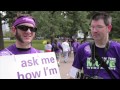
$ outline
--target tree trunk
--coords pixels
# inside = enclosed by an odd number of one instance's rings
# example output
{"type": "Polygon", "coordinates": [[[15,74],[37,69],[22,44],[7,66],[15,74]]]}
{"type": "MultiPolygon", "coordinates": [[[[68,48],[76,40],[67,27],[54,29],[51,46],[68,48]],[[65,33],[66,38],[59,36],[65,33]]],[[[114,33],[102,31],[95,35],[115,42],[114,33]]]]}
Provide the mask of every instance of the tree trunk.
{"type": "Polygon", "coordinates": [[[50,28],[51,34],[50,38],[51,40],[51,44],[52,44],[55,38],[55,35],[52,27],[50,28]]]}
{"type": "Polygon", "coordinates": [[[54,37],[51,36],[51,41],[50,39],[51,43],[52,44],[54,40],[54,37]]]}
{"type": "Polygon", "coordinates": [[[87,40],[88,32],[85,32],[84,35],[84,37],[82,41],[80,42],[82,43],[86,41],[87,40]]]}
{"type": "Polygon", "coordinates": [[[2,26],[2,22],[1,15],[0,16],[0,50],[4,49],[4,45],[3,36],[2,26]]]}

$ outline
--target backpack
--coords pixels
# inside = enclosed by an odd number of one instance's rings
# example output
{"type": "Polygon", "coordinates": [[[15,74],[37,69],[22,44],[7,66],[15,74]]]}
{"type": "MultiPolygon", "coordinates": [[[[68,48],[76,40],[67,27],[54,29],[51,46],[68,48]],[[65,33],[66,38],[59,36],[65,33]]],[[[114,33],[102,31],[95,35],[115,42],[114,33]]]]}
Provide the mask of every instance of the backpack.
{"type": "Polygon", "coordinates": [[[59,50],[59,46],[56,44],[54,44],[54,51],[55,51],[59,50]]]}

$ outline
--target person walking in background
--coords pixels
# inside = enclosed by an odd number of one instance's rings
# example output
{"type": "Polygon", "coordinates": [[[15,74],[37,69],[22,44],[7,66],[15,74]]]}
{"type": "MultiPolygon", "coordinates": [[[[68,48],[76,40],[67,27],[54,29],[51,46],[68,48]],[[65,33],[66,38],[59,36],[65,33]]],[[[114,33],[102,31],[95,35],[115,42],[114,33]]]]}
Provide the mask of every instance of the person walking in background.
{"type": "Polygon", "coordinates": [[[52,50],[52,46],[48,40],[45,46],[45,52],[51,52],[52,50]]]}
{"type": "Polygon", "coordinates": [[[70,49],[69,42],[68,44],[68,39],[65,39],[63,43],[62,41],[63,54],[65,64],[68,60],[68,56],[70,49]]]}
{"type": "Polygon", "coordinates": [[[31,43],[32,41],[35,37],[36,31],[37,33],[37,28],[36,21],[32,16],[26,15],[22,15],[18,16],[15,20],[12,25],[11,31],[14,36],[15,36],[16,40],[15,44],[11,45],[8,47],[0,51],[0,55],[10,55],[25,54],[40,53],[41,51],[42,50],[38,50],[34,48],[33,48],[31,43]]]}
{"type": "Polygon", "coordinates": [[[112,26],[112,18],[108,13],[102,12],[98,12],[94,14],[91,20],[90,27],[92,38],[95,40],[92,42],[86,42],[82,44],[81,44],[76,53],[76,55],[73,62],[72,67],[70,71],[70,77],[73,78],[86,79],[120,79],[120,44],[114,41],[110,40],[109,39],[109,33],[111,32],[112,26]],[[77,73],[80,71],[84,72],[81,74],[77,73]]]}
{"type": "Polygon", "coordinates": [[[72,39],[70,38],[69,37],[68,41],[70,48],[70,50],[68,54],[68,57],[72,57],[71,56],[73,52],[72,43],[72,39]]]}
{"type": "Polygon", "coordinates": [[[60,61],[61,53],[63,50],[63,49],[60,42],[59,43],[57,39],[56,38],[52,44],[52,51],[55,52],[57,61],[58,62],[58,66],[60,66],[60,61]]]}
{"type": "Polygon", "coordinates": [[[74,56],[75,57],[77,50],[80,44],[77,40],[78,39],[74,39],[73,43],[72,44],[72,45],[74,56]]]}

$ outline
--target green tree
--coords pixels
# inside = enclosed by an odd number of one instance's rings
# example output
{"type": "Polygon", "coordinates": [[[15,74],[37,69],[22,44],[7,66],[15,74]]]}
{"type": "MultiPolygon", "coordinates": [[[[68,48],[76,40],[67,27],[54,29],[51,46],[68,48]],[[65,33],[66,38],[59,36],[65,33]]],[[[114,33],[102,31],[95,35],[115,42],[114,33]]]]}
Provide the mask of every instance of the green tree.
{"type": "Polygon", "coordinates": [[[111,39],[114,38],[120,38],[120,33],[119,35],[120,31],[120,16],[119,18],[120,14],[120,11],[115,11],[111,13],[110,13],[112,17],[112,29],[110,33],[110,37],[111,39]]]}
{"type": "Polygon", "coordinates": [[[87,36],[86,32],[88,32],[89,28],[89,19],[87,18],[89,14],[89,12],[85,11],[68,11],[68,18],[69,18],[74,21],[73,22],[71,25],[71,29],[69,30],[70,32],[71,37],[72,36],[76,34],[78,31],[78,30],[82,30],[82,32],[83,32],[85,36],[84,37],[84,42],[86,40],[86,36],[87,36]]]}
{"type": "Polygon", "coordinates": [[[3,35],[2,26],[2,14],[0,12],[0,49],[1,51],[4,47],[3,35]]]}
{"type": "Polygon", "coordinates": [[[61,15],[61,11],[36,11],[31,14],[37,19],[38,23],[38,28],[37,35],[35,36],[39,37],[39,36],[47,38],[51,38],[51,40],[52,42],[54,38],[60,35],[61,35],[62,31],[61,33],[60,24],[63,20],[64,18],[65,17],[61,15]]]}

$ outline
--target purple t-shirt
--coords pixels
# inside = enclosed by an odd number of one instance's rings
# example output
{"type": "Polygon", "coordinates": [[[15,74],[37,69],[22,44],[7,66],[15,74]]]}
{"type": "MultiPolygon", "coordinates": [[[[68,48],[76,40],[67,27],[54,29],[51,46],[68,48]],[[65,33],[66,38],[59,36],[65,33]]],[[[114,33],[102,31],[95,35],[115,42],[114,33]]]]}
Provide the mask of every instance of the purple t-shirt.
{"type": "MultiPolygon", "coordinates": [[[[99,67],[98,61],[96,60],[94,65],[92,64],[91,59],[91,54],[90,43],[88,42],[85,43],[80,45],[76,54],[76,56],[72,65],[74,67],[79,68],[77,69],[82,69],[83,67],[84,73],[85,74],[91,76],[97,76],[101,77],[105,79],[111,79],[111,78],[107,72],[103,67],[99,67]]],[[[104,59],[106,63],[109,67],[109,68],[117,79],[120,79],[120,43],[118,43],[114,41],[109,41],[109,47],[105,55],[104,52],[104,48],[100,48],[96,47],[96,49],[100,57],[104,58],[104,59]]]]}
{"type": "Polygon", "coordinates": [[[76,52],[77,52],[77,50],[80,44],[79,42],[74,42],[72,43],[73,51],[76,52]]]}
{"type": "Polygon", "coordinates": [[[24,50],[23,50],[16,48],[16,45],[14,44],[12,45],[7,48],[6,48],[1,51],[0,52],[0,56],[11,55],[24,54],[29,54],[36,53],[40,53],[41,51],[42,50],[38,50],[32,47],[30,49],[24,50]]]}
{"type": "MultiPolygon", "coordinates": [[[[61,43],[59,42],[57,42],[57,44],[59,48],[60,49],[53,51],[56,53],[60,53],[62,49],[61,43]]],[[[56,46],[55,45],[55,43],[52,43],[52,47],[56,46]]]]}

